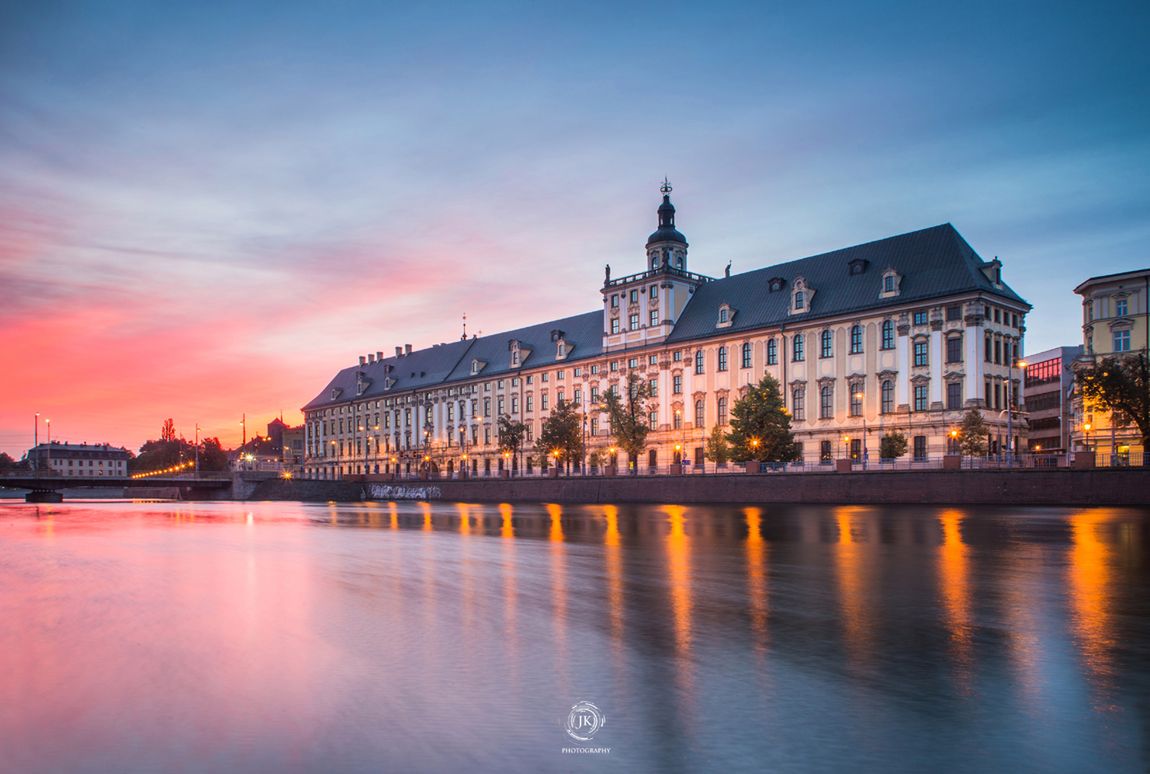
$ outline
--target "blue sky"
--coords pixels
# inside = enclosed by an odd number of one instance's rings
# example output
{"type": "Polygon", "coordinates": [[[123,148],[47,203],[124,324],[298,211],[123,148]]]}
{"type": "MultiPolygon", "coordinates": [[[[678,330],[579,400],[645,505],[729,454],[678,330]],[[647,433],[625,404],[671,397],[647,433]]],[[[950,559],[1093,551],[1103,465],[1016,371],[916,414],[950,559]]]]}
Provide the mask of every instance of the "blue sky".
{"type": "Polygon", "coordinates": [[[195,422],[230,441],[242,412],[261,420],[294,412],[359,353],[456,339],[464,311],[473,330],[492,332],[596,308],[604,263],[618,274],[640,269],[662,178],[670,177],[694,270],[718,275],[730,259],[736,272],[950,221],[985,258],[1001,256],[1006,280],[1036,307],[1028,326],[1028,352],[1080,341],[1079,304],[1071,289],[1087,276],[1150,266],[1150,7],[1145,3],[980,3],[544,4],[229,3],[41,2],[6,5],[0,16],[0,323],[7,331],[0,356],[13,370],[0,413],[0,449],[16,454],[28,446],[32,413],[54,414],[53,429],[72,439],[140,445],[170,415],[190,435],[195,422]]]}

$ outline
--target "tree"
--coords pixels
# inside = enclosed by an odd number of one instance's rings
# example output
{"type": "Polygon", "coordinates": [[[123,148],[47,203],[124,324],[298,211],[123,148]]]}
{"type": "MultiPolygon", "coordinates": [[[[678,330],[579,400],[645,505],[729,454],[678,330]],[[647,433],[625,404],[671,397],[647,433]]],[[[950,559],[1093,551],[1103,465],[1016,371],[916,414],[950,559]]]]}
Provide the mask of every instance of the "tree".
{"type": "Polygon", "coordinates": [[[169,418],[164,421],[161,432],[161,441],[167,442],[171,442],[176,440],[173,418],[169,418]]]}
{"type": "Polygon", "coordinates": [[[906,436],[901,432],[896,430],[883,435],[880,441],[880,459],[896,459],[905,455],[907,451],[908,445],[906,436]]]}
{"type": "Polygon", "coordinates": [[[1143,465],[1150,465],[1150,396],[1150,360],[1144,352],[1120,357],[1106,357],[1096,364],[1077,370],[1076,377],[1080,391],[1086,400],[1099,408],[1111,412],[1111,422],[1116,423],[1119,414],[1132,421],[1138,429],[1143,449],[1143,465]]]}
{"type": "Polygon", "coordinates": [[[527,426],[523,421],[511,420],[510,416],[504,415],[498,419],[498,443],[500,451],[512,454],[517,459],[526,436],[527,426]]]}
{"type": "Polygon", "coordinates": [[[30,466],[27,460],[16,461],[10,455],[5,452],[0,452],[0,473],[7,473],[28,470],[30,466]]]}
{"type": "Polygon", "coordinates": [[[582,418],[573,403],[560,400],[555,405],[550,416],[543,422],[540,433],[535,445],[536,452],[542,467],[546,467],[554,452],[558,452],[556,461],[565,460],[570,471],[570,462],[575,459],[581,459],[583,453],[582,418]]]}
{"type": "Polygon", "coordinates": [[[987,439],[989,430],[980,411],[975,408],[968,411],[964,417],[959,429],[959,446],[962,453],[972,457],[984,456],[987,451],[987,439]]]}
{"type": "Polygon", "coordinates": [[[705,454],[707,459],[719,465],[725,465],[731,456],[731,450],[725,434],[721,426],[716,425],[712,430],[705,444],[705,454]]]}
{"type": "Polygon", "coordinates": [[[730,452],[732,458],[738,462],[754,460],[766,462],[790,462],[798,459],[799,455],[791,428],[791,418],[785,407],[778,381],[766,374],[756,386],[750,386],[744,396],[735,402],[732,408],[731,429],[726,438],[731,447],[730,452]]]}
{"type": "Polygon", "coordinates": [[[204,471],[224,471],[228,469],[228,457],[217,437],[203,439],[200,444],[199,459],[199,470],[204,471]]]}
{"type": "Polygon", "coordinates": [[[637,463],[645,449],[650,428],[648,423],[646,401],[649,396],[649,390],[646,383],[638,378],[634,373],[630,373],[627,378],[626,399],[621,398],[614,387],[607,392],[605,402],[609,420],[610,431],[616,445],[626,453],[631,464],[632,472],[637,473],[637,463]]]}

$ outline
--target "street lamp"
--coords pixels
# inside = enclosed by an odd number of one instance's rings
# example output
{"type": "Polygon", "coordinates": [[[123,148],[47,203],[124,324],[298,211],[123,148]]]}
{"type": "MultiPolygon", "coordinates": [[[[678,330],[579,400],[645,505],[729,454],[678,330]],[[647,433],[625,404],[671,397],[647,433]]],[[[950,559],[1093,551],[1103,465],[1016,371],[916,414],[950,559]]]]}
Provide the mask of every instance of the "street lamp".
{"type": "Polygon", "coordinates": [[[850,435],[844,434],[842,438],[844,451],[844,457],[849,459],[849,449],[850,435]]]}
{"type": "MultiPolygon", "coordinates": [[[[948,434],[951,440],[952,445],[952,449],[958,449],[958,443],[959,433],[958,429],[952,428],[948,434]]],[[[959,452],[960,456],[961,458],[961,452],[959,452]]]]}
{"type": "Polygon", "coordinates": [[[1015,362],[1012,358],[1008,372],[1008,384],[1007,417],[1008,430],[1007,447],[1007,462],[1008,466],[1013,466],[1014,452],[1013,425],[1013,408],[1014,402],[1013,371],[1016,364],[1021,369],[1025,369],[1027,364],[1025,360],[1020,359],[1015,362]]]}
{"type": "Polygon", "coordinates": [[[860,413],[863,421],[864,431],[862,444],[863,464],[864,472],[867,468],[868,457],[867,438],[867,422],[865,414],[865,407],[863,406],[864,394],[861,390],[854,394],[854,398],[860,403],[860,413]]]}
{"type": "Polygon", "coordinates": [[[46,418],[47,430],[47,444],[46,461],[49,472],[51,472],[51,422],[50,418],[46,418]]]}
{"type": "Polygon", "coordinates": [[[1090,422],[1086,422],[1083,424],[1083,428],[1085,436],[1085,442],[1087,454],[1091,452],[1090,442],[1089,435],[1092,426],[1090,422]]]}
{"type": "MultiPolygon", "coordinates": [[[[38,446],[38,428],[40,413],[36,411],[34,422],[34,443],[33,450],[38,446]]],[[[32,458],[32,465],[34,471],[37,467],[38,455],[32,458]]]]}

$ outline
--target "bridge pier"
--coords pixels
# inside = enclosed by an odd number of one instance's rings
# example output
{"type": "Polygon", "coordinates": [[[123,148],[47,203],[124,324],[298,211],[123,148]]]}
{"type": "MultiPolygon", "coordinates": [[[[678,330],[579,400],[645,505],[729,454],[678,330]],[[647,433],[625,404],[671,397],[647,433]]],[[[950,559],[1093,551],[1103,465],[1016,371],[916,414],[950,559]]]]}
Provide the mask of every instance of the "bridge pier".
{"type": "Polygon", "coordinates": [[[26,503],[62,503],[64,498],[62,492],[51,490],[31,490],[25,496],[26,503]]]}

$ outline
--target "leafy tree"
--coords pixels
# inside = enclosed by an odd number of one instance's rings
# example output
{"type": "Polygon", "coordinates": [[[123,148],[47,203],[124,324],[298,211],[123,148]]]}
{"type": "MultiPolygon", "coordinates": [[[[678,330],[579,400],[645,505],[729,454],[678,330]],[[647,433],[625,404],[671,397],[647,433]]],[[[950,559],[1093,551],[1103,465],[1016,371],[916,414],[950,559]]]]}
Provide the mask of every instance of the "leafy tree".
{"type": "Polygon", "coordinates": [[[10,455],[5,452],[0,452],[0,473],[7,473],[28,470],[30,466],[27,460],[16,461],[10,455]]]}
{"type": "Polygon", "coordinates": [[[880,459],[896,459],[905,455],[908,448],[908,442],[906,436],[901,432],[896,430],[885,434],[880,440],[880,459]]]}
{"type": "Polygon", "coordinates": [[[798,450],[791,428],[791,417],[785,408],[778,381],[766,374],[757,386],[750,386],[746,394],[732,406],[731,430],[724,439],[730,444],[730,456],[737,462],[753,460],[768,462],[788,462],[798,459],[798,450]]]}
{"type": "Polygon", "coordinates": [[[557,401],[551,414],[543,423],[535,445],[536,454],[540,461],[541,466],[545,468],[552,457],[552,452],[557,451],[560,460],[565,460],[569,471],[572,460],[581,459],[584,447],[582,435],[582,418],[573,403],[568,401],[557,401]]]}
{"type": "MultiPolygon", "coordinates": [[[[148,472],[168,468],[181,463],[190,463],[196,459],[196,445],[182,438],[167,440],[148,440],[140,449],[140,453],[128,462],[129,472],[148,472]]],[[[206,438],[201,441],[199,449],[199,471],[222,471],[228,469],[228,458],[217,438],[206,438]]]]}
{"type": "Polygon", "coordinates": [[[223,450],[219,438],[214,437],[202,439],[200,446],[199,467],[200,471],[224,471],[228,469],[228,460],[227,453],[223,450]]]}
{"type": "Polygon", "coordinates": [[[1094,365],[1082,368],[1076,372],[1076,378],[1083,397],[1095,406],[1112,413],[1111,421],[1116,422],[1121,415],[1137,425],[1143,449],[1143,465],[1150,465],[1150,454],[1145,450],[1150,450],[1150,360],[1144,352],[1120,357],[1106,357],[1094,365]]]}
{"type": "Polygon", "coordinates": [[[987,451],[987,441],[989,430],[980,411],[976,409],[970,409],[964,417],[959,429],[959,446],[962,453],[972,457],[984,456],[987,451]]]}
{"type": "Polygon", "coordinates": [[[167,442],[171,442],[176,440],[173,418],[169,418],[164,421],[161,432],[161,441],[167,442]]]}
{"type": "Polygon", "coordinates": [[[648,423],[646,401],[649,396],[648,385],[631,372],[627,379],[625,402],[614,388],[607,392],[605,402],[609,420],[610,431],[617,447],[623,450],[632,464],[632,472],[637,473],[638,461],[645,448],[650,428],[648,423]]]}
{"type": "Polygon", "coordinates": [[[724,465],[731,457],[731,449],[726,436],[721,426],[716,425],[712,430],[705,444],[705,454],[707,459],[719,465],[724,465]]]}
{"type": "Polygon", "coordinates": [[[509,452],[517,458],[522,448],[527,430],[527,424],[521,421],[513,420],[505,414],[498,419],[498,441],[499,449],[503,452],[509,452]]]}

